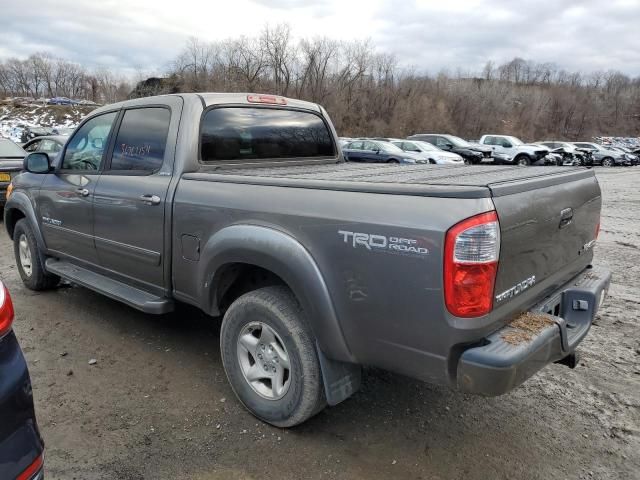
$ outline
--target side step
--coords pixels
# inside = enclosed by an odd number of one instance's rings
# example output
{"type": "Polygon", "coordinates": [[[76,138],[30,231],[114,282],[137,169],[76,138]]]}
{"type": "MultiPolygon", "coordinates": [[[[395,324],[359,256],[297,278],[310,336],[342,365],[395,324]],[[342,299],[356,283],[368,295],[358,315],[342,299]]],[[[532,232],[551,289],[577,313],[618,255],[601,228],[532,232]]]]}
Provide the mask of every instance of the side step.
{"type": "Polygon", "coordinates": [[[47,271],[71,282],[90,289],[149,314],[161,314],[173,311],[174,307],[174,301],[163,297],[159,297],[139,289],[70,263],[66,261],[49,258],[45,264],[47,271]]]}

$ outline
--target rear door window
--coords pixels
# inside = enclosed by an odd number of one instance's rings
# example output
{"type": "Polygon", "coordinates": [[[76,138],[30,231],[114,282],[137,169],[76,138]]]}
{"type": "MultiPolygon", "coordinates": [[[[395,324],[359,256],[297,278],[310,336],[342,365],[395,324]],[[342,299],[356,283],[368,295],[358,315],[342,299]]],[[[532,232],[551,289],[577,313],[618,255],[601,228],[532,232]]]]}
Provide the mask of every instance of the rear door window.
{"type": "Polygon", "coordinates": [[[157,107],[145,107],[125,111],[115,142],[110,168],[111,171],[132,171],[152,173],[159,170],[163,163],[171,115],[169,108],[157,107]]]}
{"type": "Polygon", "coordinates": [[[201,129],[201,160],[207,162],[232,161],[230,162],[277,160],[335,157],[336,153],[331,133],[321,117],[313,113],[294,110],[250,107],[224,107],[208,110],[203,119],[201,129]]]}

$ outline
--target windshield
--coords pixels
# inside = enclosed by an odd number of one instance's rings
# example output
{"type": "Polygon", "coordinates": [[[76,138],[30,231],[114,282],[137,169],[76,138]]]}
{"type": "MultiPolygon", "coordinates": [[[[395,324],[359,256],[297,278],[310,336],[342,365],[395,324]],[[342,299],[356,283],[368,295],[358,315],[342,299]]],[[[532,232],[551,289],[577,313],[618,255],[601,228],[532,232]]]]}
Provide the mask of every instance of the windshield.
{"type": "Polygon", "coordinates": [[[508,136],[510,137],[507,137],[511,142],[514,145],[521,145],[525,142],[523,142],[519,139],[516,137],[508,136]]]}
{"type": "Polygon", "coordinates": [[[458,147],[467,148],[471,146],[470,143],[463,139],[459,137],[450,135],[445,136],[445,138],[449,141],[455,146],[458,147]]]}
{"type": "Polygon", "coordinates": [[[0,157],[13,157],[22,158],[27,154],[22,148],[11,141],[6,139],[0,139],[0,157]]]}

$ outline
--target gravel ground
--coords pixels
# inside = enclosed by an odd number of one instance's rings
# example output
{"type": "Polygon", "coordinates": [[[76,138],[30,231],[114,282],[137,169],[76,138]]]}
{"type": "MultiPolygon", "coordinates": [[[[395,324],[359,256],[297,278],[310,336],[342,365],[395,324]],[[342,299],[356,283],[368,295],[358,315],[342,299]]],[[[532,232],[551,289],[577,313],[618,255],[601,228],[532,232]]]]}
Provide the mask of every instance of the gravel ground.
{"type": "Polygon", "coordinates": [[[259,423],[239,405],[225,379],[218,348],[218,323],[186,307],[161,318],[143,314],[83,288],[64,288],[40,294],[26,290],[18,279],[9,238],[0,234],[0,275],[12,292],[17,313],[15,328],[30,365],[39,423],[47,445],[47,474],[49,479],[137,479],[148,478],[215,479],[296,479],[301,478],[402,479],[513,479],[640,479],[640,339],[638,332],[640,255],[640,168],[597,170],[604,192],[602,230],[596,249],[597,263],[611,267],[614,277],[610,295],[581,348],[582,362],[576,370],[552,364],[508,396],[489,399],[469,396],[377,370],[367,369],[362,390],[343,404],[327,410],[300,427],[286,431],[259,423]]]}

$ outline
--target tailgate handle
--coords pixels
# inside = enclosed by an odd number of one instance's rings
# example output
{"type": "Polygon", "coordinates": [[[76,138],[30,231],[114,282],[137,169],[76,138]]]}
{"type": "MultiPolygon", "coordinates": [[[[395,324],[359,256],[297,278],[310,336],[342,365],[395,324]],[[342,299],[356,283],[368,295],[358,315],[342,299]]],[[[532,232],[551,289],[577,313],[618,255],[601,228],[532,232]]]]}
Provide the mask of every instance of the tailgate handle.
{"type": "Polygon", "coordinates": [[[566,208],[561,211],[561,217],[560,221],[559,228],[563,228],[570,224],[572,222],[573,216],[573,209],[571,208],[566,208]]]}

